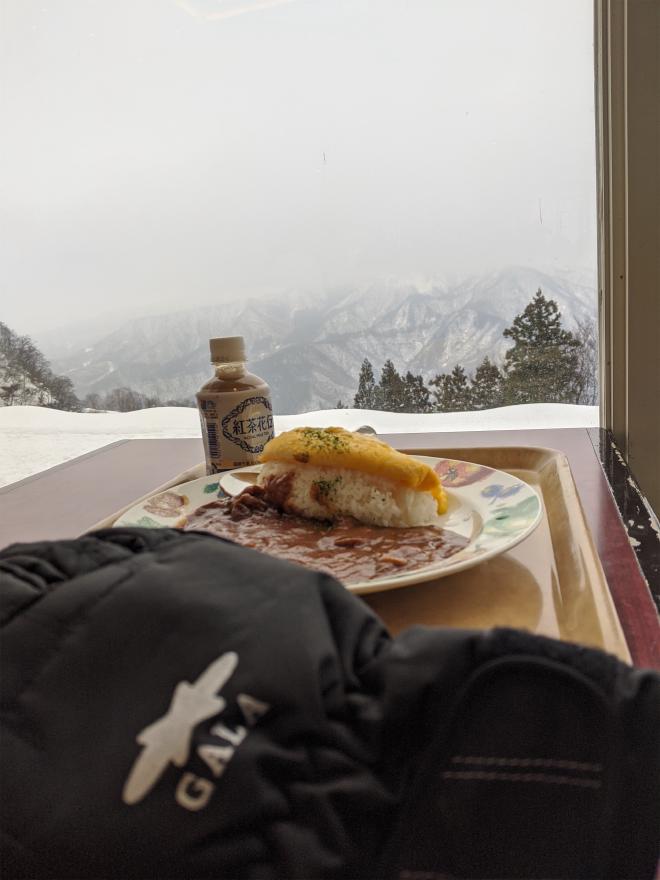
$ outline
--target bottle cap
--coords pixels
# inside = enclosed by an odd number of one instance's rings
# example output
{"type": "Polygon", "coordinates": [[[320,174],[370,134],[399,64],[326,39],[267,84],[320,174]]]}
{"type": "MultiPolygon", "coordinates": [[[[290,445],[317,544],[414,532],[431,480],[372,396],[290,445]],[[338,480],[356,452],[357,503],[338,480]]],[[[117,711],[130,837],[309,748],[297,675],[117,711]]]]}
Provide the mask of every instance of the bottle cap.
{"type": "Polygon", "coordinates": [[[246,359],[244,339],[241,335],[232,337],[225,337],[211,338],[209,341],[210,347],[211,363],[215,364],[244,362],[246,359]]]}

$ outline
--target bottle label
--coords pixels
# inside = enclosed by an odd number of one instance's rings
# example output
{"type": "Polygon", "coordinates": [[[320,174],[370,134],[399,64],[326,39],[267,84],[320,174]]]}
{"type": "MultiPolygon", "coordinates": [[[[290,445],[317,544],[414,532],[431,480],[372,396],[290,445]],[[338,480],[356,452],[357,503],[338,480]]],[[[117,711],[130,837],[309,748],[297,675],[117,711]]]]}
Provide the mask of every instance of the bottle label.
{"type": "Polygon", "coordinates": [[[274,436],[271,400],[266,396],[248,392],[242,395],[231,395],[230,410],[225,410],[229,402],[220,395],[211,395],[207,398],[198,398],[202,429],[207,462],[207,473],[213,473],[231,468],[254,464],[263,450],[266,443],[274,436]]]}

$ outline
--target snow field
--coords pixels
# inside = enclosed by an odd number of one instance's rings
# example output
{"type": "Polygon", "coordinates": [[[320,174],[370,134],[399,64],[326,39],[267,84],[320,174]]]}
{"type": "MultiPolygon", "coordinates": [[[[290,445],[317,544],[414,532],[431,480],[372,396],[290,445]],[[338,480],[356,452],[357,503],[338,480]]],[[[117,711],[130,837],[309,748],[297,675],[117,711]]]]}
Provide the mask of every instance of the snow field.
{"type": "MultiPolygon", "coordinates": [[[[0,407],[0,486],[4,486],[121,439],[200,437],[200,425],[197,410],[192,408],[162,407],[127,413],[75,413],[30,406],[0,407]]],[[[526,404],[476,412],[417,414],[395,413],[348,409],[330,410],[275,417],[275,428],[277,433],[302,425],[317,427],[336,425],[351,429],[370,424],[378,433],[417,433],[439,431],[475,431],[516,429],[593,427],[599,424],[599,407],[560,404],[526,404]]]]}

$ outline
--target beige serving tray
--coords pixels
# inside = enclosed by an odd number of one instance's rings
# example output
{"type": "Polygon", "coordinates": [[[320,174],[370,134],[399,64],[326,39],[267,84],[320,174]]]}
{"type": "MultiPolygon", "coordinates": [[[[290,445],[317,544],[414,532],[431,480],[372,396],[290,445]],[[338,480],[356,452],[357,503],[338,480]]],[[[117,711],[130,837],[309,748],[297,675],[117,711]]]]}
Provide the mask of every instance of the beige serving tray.
{"type": "MultiPolygon", "coordinates": [[[[508,626],[526,629],[532,632],[603,649],[630,663],[631,659],[601,565],[588,529],[566,455],[555,450],[539,447],[443,448],[412,448],[405,451],[415,454],[464,460],[506,471],[539,490],[544,506],[543,519],[535,531],[512,550],[467,570],[419,584],[364,596],[363,600],[376,611],[393,633],[415,624],[476,628],[508,626]]],[[[150,495],[204,475],[204,467],[200,465],[180,474],[150,495]]],[[[93,528],[110,527],[120,515],[143,499],[136,499],[131,505],[99,523],[93,528]]]]}

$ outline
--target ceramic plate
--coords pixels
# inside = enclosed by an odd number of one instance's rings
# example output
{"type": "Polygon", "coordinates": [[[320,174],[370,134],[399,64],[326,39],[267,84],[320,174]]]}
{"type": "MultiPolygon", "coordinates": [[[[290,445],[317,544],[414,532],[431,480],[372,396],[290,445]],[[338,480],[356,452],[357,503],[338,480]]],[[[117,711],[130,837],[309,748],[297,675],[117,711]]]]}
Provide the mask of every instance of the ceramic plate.
{"type": "MultiPolygon", "coordinates": [[[[441,526],[468,538],[467,545],[450,557],[415,570],[352,584],[347,587],[354,593],[364,593],[396,588],[444,576],[468,568],[509,550],[533,531],[541,520],[542,508],[539,496],[534,489],[510,474],[484,466],[458,460],[415,456],[434,468],[440,476],[449,498],[448,510],[441,518],[441,526]]],[[[253,466],[215,475],[207,476],[182,484],[139,503],[117,519],[114,526],[169,527],[182,527],[188,514],[218,497],[236,494],[256,479],[259,467],[253,466]]]]}

